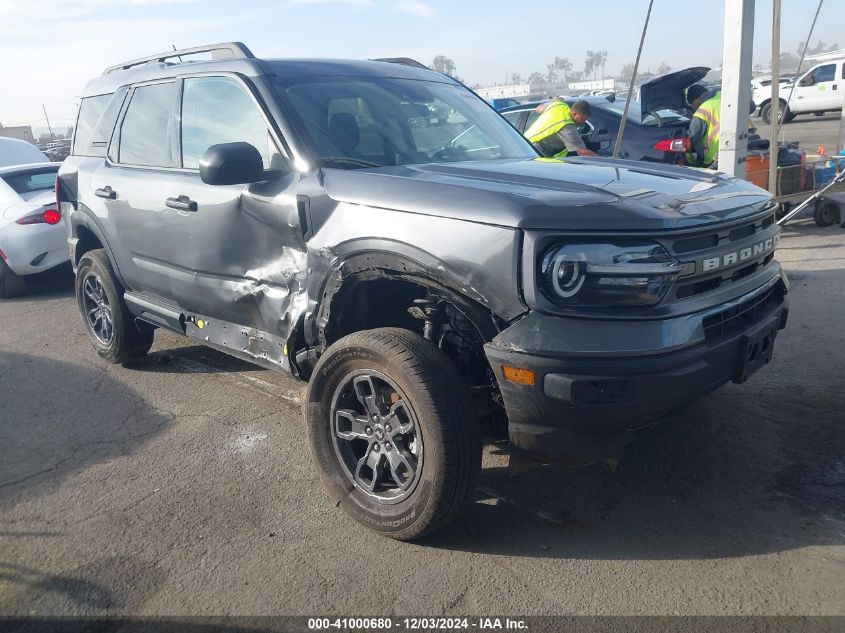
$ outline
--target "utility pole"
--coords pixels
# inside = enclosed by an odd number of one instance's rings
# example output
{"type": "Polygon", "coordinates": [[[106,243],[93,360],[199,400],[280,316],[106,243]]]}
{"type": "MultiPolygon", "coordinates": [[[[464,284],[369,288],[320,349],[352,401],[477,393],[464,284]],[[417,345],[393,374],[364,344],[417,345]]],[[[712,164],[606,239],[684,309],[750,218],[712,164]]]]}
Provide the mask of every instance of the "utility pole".
{"type": "Polygon", "coordinates": [[[773,0],[772,43],[772,71],[770,120],[769,175],[769,191],[774,195],[778,195],[778,175],[777,166],[778,144],[778,134],[781,115],[780,110],[779,88],[780,84],[780,32],[781,10],[781,0],[773,0]]]}
{"type": "Polygon", "coordinates": [[[46,108],[44,104],[42,104],[42,108],[44,112],[45,117],[47,124],[50,137],[50,140],[54,140],[54,136],[53,135],[52,130],[47,113],[46,108]]]}
{"type": "Polygon", "coordinates": [[[725,7],[724,42],[722,70],[722,100],[720,124],[719,170],[739,178],[745,178],[746,165],[749,109],[751,100],[751,79],[754,21],[754,0],[726,0],[725,7]]]}
{"type": "Polygon", "coordinates": [[[843,106],[841,113],[839,134],[838,145],[836,149],[836,153],[845,150],[845,103],[843,106]]]}

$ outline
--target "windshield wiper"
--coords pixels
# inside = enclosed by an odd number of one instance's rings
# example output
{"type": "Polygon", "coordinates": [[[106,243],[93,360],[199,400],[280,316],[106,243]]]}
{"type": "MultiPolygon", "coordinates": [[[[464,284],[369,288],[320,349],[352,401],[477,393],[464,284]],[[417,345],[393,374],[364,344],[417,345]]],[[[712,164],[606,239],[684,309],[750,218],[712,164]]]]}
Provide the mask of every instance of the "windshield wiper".
{"type": "Polygon", "coordinates": [[[337,166],[350,165],[360,167],[381,167],[382,165],[373,162],[355,158],[343,156],[322,156],[315,159],[318,164],[327,163],[329,164],[326,166],[337,166]]]}

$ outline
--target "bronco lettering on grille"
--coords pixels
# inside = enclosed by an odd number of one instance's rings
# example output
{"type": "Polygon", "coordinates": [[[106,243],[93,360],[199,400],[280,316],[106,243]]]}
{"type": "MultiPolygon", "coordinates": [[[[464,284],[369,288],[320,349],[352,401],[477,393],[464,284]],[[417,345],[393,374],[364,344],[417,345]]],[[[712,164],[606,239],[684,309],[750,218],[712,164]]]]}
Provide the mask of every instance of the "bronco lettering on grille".
{"type": "Polygon", "coordinates": [[[779,240],[779,235],[776,235],[771,238],[741,249],[737,251],[730,252],[717,257],[707,258],[701,260],[699,267],[702,272],[707,272],[734,265],[765,254],[775,249],[779,240]]]}

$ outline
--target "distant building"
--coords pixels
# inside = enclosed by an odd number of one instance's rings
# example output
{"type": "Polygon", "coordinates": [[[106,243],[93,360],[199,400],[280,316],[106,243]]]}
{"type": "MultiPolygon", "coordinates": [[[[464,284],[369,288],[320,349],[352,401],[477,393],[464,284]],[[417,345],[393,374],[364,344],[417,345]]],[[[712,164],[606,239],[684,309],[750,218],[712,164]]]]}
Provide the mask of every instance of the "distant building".
{"type": "Polygon", "coordinates": [[[531,92],[530,84],[516,84],[500,85],[489,87],[476,89],[475,92],[481,97],[486,100],[501,98],[515,98],[528,96],[531,92]]]}
{"type": "Polygon", "coordinates": [[[582,91],[613,90],[615,90],[617,86],[617,80],[610,78],[612,79],[582,81],[578,82],[570,82],[568,85],[569,90],[582,91]]]}
{"type": "Polygon", "coordinates": [[[7,127],[0,125],[0,137],[14,138],[34,144],[35,140],[31,127],[32,126],[11,126],[7,127]]]}

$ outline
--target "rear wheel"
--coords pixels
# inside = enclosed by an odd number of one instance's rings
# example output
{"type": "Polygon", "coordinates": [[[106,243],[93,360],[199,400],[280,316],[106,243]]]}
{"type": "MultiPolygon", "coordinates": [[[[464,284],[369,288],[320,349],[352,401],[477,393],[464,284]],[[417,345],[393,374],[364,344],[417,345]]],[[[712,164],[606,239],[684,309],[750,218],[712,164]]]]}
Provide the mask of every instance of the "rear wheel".
{"type": "Polygon", "coordinates": [[[322,355],[313,372],[306,399],[306,425],[310,446],[324,485],[334,501],[354,519],[377,533],[404,541],[427,535],[455,518],[465,504],[481,464],[481,441],[476,422],[468,406],[468,391],[460,374],[447,356],[431,342],[410,331],[396,328],[383,328],[353,333],[336,342],[322,355]]]}
{"type": "Polygon", "coordinates": [[[121,363],[145,355],[152,345],[155,330],[151,325],[137,323],[127,308],[123,298],[123,289],[115,276],[109,260],[104,250],[99,249],[85,253],[79,263],[76,278],[76,292],[78,305],[92,344],[100,356],[113,363],[121,363]]]}
{"type": "Polygon", "coordinates": [[[12,271],[5,261],[0,258],[0,298],[10,298],[21,295],[25,289],[25,283],[23,278],[12,271]]]}

